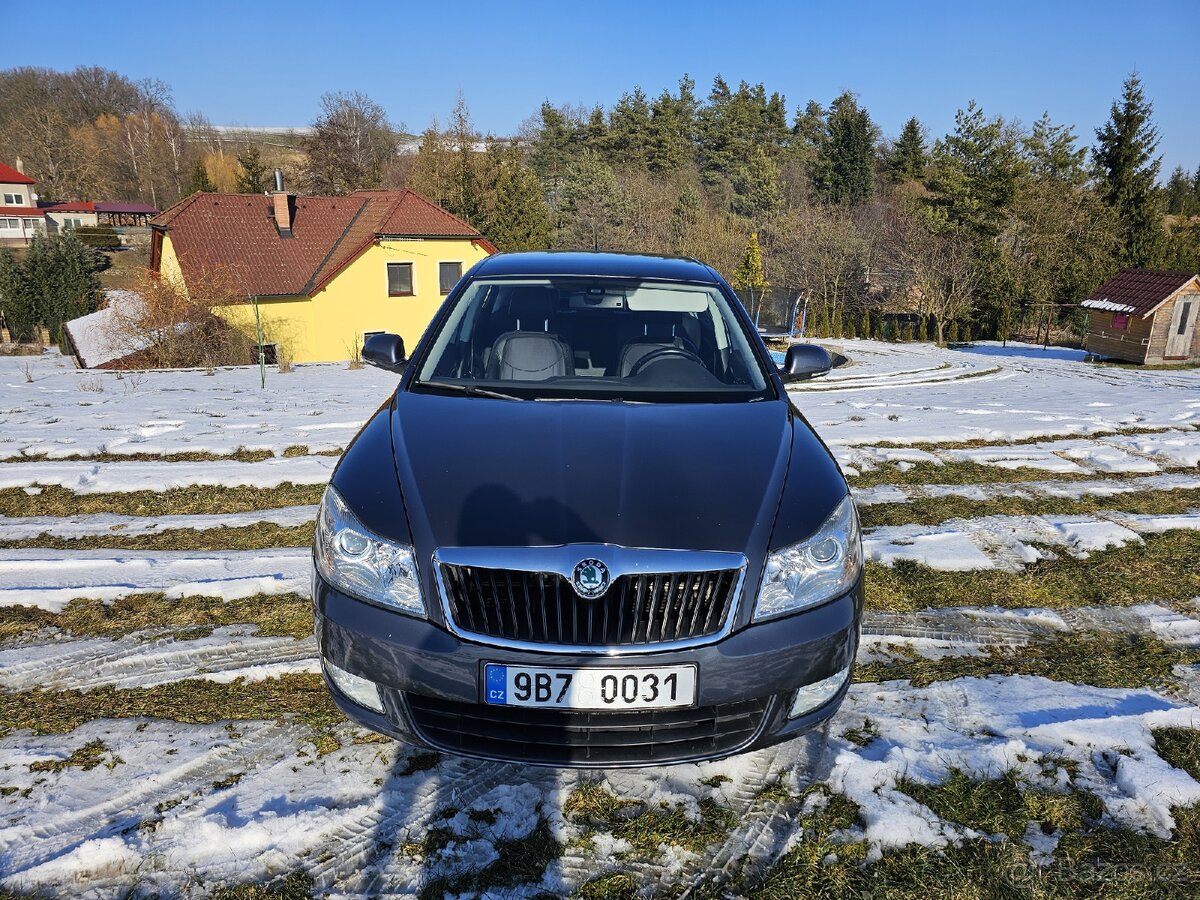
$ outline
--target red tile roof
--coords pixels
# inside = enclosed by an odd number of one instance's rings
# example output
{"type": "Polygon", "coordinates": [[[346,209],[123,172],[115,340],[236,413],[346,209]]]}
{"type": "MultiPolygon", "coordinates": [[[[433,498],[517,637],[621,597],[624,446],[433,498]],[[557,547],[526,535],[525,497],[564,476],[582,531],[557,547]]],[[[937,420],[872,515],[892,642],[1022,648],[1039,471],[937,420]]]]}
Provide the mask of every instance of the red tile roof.
{"type": "Polygon", "coordinates": [[[44,218],[45,210],[39,207],[7,206],[0,205],[0,216],[15,217],[33,217],[44,218]]]}
{"type": "Polygon", "coordinates": [[[89,201],[87,202],[65,202],[52,204],[44,208],[48,212],[95,212],[97,208],[97,204],[89,201]]]}
{"type": "Polygon", "coordinates": [[[158,215],[150,224],[169,233],[186,280],[191,280],[205,272],[221,269],[232,273],[248,296],[309,295],[324,286],[333,276],[381,236],[459,237],[473,239],[493,250],[476,229],[412,191],[359,191],[343,197],[294,197],[291,237],[280,237],[274,222],[272,197],[264,195],[220,194],[195,194],[158,215]]]}
{"type": "Polygon", "coordinates": [[[93,203],[97,212],[152,215],[157,215],[160,211],[155,207],[149,204],[134,202],[107,202],[102,201],[93,203]]]}
{"type": "Polygon", "coordinates": [[[0,183],[13,183],[31,185],[36,184],[36,181],[4,163],[0,161],[0,183]]]}
{"type": "Polygon", "coordinates": [[[1086,308],[1101,309],[1144,316],[1149,314],[1191,279],[1197,277],[1196,273],[1183,271],[1165,271],[1142,269],[1126,269],[1119,272],[1108,280],[1080,304],[1086,308]]]}

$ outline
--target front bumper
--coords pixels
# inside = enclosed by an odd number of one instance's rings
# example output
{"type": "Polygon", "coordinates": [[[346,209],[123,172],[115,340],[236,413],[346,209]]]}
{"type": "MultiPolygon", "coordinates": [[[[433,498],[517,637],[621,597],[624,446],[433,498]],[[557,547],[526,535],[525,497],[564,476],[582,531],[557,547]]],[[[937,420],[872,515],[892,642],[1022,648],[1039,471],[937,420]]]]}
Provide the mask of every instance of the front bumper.
{"type": "Polygon", "coordinates": [[[549,765],[597,767],[638,766],[715,758],[762,747],[800,735],[831,717],[845,696],[849,679],[828,703],[793,720],[787,717],[796,690],[852,665],[858,642],[862,605],[861,579],[849,593],[816,609],[741,628],[716,643],[667,652],[601,656],[515,650],[461,639],[440,626],[349,597],[316,576],[314,580],[315,631],[322,657],[337,667],[378,684],[383,714],[359,706],[330,685],[335,702],[348,716],[371,729],[393,737],[468,756],[549,765]],[[696,664],[699,670],[697,706],[685,709],[603,713],[569,712],[488,706],[481,700],[484,662],[551,667],[696,664]]]}

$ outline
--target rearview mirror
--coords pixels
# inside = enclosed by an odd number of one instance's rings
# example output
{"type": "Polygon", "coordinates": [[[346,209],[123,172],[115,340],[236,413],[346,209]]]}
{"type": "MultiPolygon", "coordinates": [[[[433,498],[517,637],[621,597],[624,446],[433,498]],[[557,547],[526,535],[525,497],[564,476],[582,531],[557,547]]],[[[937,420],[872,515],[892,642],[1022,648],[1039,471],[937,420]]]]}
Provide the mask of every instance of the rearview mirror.
{"type": "Polygon", "coordinates": [[[407,363],[403,341],[400,336],[390,333],[379,333],[368,336],[364,342],[362,350],[362,357],[364,361],[371,365],[398,373],[403,371],[407,363]]]}
{"type": "Polygon", "coordinates": [[[832,357],[826,349],[816,344],[793,344],[788,347],[781,369],[781,377],[786,381],[804,380],[823,375],[831,369],[833,364],[832,357]]]}

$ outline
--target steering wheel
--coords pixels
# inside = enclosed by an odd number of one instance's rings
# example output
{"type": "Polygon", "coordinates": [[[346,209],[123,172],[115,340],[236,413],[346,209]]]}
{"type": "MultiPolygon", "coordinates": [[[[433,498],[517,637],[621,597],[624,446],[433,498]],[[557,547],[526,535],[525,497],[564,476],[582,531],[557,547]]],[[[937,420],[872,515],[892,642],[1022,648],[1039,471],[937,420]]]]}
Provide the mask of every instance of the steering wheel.
{"type": "Polygon", "coordinates": [[[703,367],[704,363],[696,353],[680,347],[668,346],[650,352],[637,361],[631,368],[629,372],[629,377],[635,376],[648,366],[663,359],[674,358],[684,359],[695,363],[703,367]]]}

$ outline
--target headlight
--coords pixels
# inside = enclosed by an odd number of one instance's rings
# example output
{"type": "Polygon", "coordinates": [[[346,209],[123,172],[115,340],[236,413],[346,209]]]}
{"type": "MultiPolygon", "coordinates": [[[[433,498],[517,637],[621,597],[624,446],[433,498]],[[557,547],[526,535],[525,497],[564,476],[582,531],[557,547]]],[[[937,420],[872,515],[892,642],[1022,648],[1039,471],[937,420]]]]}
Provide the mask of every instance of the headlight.
{"type": "Polygon", "coordinates": [[[362,599],[378,603],[416,616],[425,616],[412,547],[389,541],[367,530],[352,512],[338,492],[330,485],[324,494],[316,528],[315,549],[316,566],[323,578],[338,589],[362,599]]]}
{"type": "Polygon", "coordinates": [[[859,576],[862,566],[861,539],[857,516],[852,499],[848,494],[813,536],[802,542],[771,553],[767,559],[763,581],[755,609],[754,619],[759,620],[791,613],[821,604],[848,591],[859,576]]]}

